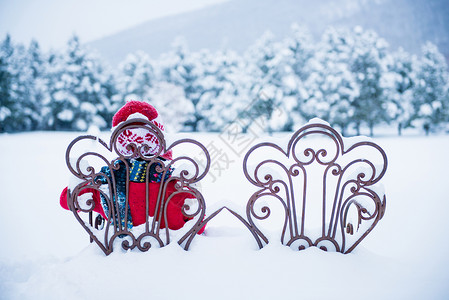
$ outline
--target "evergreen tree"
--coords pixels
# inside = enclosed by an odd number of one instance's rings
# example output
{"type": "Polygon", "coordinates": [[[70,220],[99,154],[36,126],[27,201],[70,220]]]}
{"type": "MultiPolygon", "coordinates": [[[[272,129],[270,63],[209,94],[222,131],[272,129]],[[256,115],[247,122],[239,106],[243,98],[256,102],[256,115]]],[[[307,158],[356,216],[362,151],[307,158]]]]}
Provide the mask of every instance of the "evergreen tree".
{"type": "Polygon", "coordinates": [[[26,50],[24,46],[19,44],[13,46],[13,54],[10,56],[9,73],[13,76],[11,77],[10,94],[12,105],[10,106],[12,114],[11,116],[13,121],[11,124],[8,124],[12,131],[23,131],[31,129],[31,124],[29,116],[30,112],[28,103],[27,80],[30,75],[30,70],[27,65],[26,54],[26,50]]]}
{"type": "Polygon", "coordinates": [[[142,51],[137,51],[136,53],[128,55],[125,59],[119,66],[119,73],[117,77],[117,87],[123,100],[143,100],[148,91],[153,85],[155,78],[154,69],[149,56],[142,51]]]}
{"type": "Polygon", "coordinates": [[[1,131],[22,131],[39,129],[42,101],[46,88],[41,79],[44,73],[43,66],[43,59],[38,46],[37,42],[33,41],[28,49],[21,44],[13,45],[9,35],[2,44],[1,57],[1,82],[1,99],[2,103],[0,108],[1,114],[0,118],[2,122],[1,131]]]}
{"type": "Polygon", "coordinates": [[[46,57],[41,51],[37,41],[32,41],[29,47],[23,55],[22,64],[19,81],[22,87],[21,99],[22,113],[23,117],[26,121],[26,130],[30,130],[42,129],[42,114],[45,110],[45,100],[48,99],[48,85],[45,78],[46,70],[46,57]]]}
{"type": "Polygon", "coordinates": [[[291,35],[282,41],[281,47],[283,55],[279,67],[283,71],[282,80],[284,97],[282,106],[288,116],[288,120],[283,129],[286,130],[292,130],[303,124],[306,117],[301,112],[301,106],[305,99],[307,93],[307,89],[305,83],[312,72],[312,59],[316,50],[313,44],[311,35],[306,29],[301,27],[296,24],[292,24],[291,28],[292,30],[291,35]]]}
{"type": "Polygon", "coordinates": [[[247,108],[248,102],[245,85],[249,81],[245,71],[243,59],[233,51],[227,51],[223,52],[218,52],[208,56],[205,68],[205,75],[201,80],[202,84],[206,91],[202,96],[198,105],[203,114],[203,119],[200,125],[201,130],[219,131],[223,130],[226,125],[236,120],[240,112],[247,108]]]}
{"type": "Polygon", "coordinates": [[[89,125],[95,125],[101,128],[108,128],[106,120],[110,119],[113,113],[111,99],[114,92],[114,80],[110,73],[105,68],[98,58],[81,46],[78,38],[74,36],[68,42],[66,50],[63,54],[56,54],[51,56],[50,60],[49,83],[51,87],[50,96],[50,110],[47,119],[47,123],[50,129],[59,130],[63,129],[86,130],[89,125]]]}
{"type": "Polygon", "coordinates": [[[352,31],[353,49],[351,60],[351,70],[354,74],[360,89],[359,96],[355,98],[354,103],[355,110],[354,117],[354,121],[356,125],[357,133],[360,134],[360,127],[362,123],[366,123],[370,130],[370,135],[373,135],[374,126],[382,122],[389,120],[387,112],[385,98],[383,94],[382,77],[386,69],[386,65],[384,59],[387,52],[387,45],[385,41],[377,36],[376,32],[370,31],[363,31],[361,27],[357,27],[352,31]]]}
{"type": "Polygon", "coordinates": [[[178,39],[174,43],[173,50],[162,57],[161,68],[162,80],[183,88],[184,92],[184,97],[190,101],[193,107],[193,115],[186,123],[185,128],[192,131],[198,131],[200,122],[204,117],[202,112],[198,105],[203,95],[206,91],[205,88],[200,80],[204,75],[204,68],[201,60],[205,53],[190,53],[184,40],[178,39]]]}
{"type": "Polygon", "coordinates": [[[418,67],[416,78],[416,84],[413,95],[414,99],[413,103],[416,113],[414,123],[422,126],[426,134],[436,129],[448,121],[449,115],[449,96],[448,89],[449,81],[448,68],[445,60],[443,56],[438,50],[436,46],[430,43],[426,43],[422,48],[422,56],[417,63],[418,67]]]}
{"type": "Polygon", "coordinates": [[[391,120],[397,123],[398,136],[402,134],[402,130],[412,126],[411,123],[415,114],[415,110],[412,102],[413,100],[413,89],[415,84],[416,70],[413,57],[401,48],[390,56],[388,67],[388,72],[384,77],[384,86],[386,86],[384,93],[385,97],[387,100],[387,111],[391,120]]]}
{"type": "Polygon", "coordinates": [[[14,123],[13,113],[14,107],[13,109],[14,102],[12,98],[11,91],[11,87],[13,79],[13,74],[11,74],[11,66],[12,60],[11,58],[14,52],[14,49],[9,35],[7,35],[0,45],[0,132],[10,131],[13,130],[13,121],[14,123]]]}
{"type": "Polygon", "coordinates": [[[42,123],[42,113],[44,109],[44,102],[48,95],[48,86],[45,77],[46,69],[46,58],[40,49],[38,42],[33,40],[31,42],[27,52],[27,65],[30,70],[29,74],[27,87],[28,91],[30,115],[33,125],[33,129],[42,129],[41,125],[42,123]]]}
{"type": "Polygon", "coordinates": [[[333,28],[329,28],[324,34],[322,40],[311,61],[311,74],[304,83],[308,90],[303,96],[304,101],[300,109],[303,115],[309,119],[314,117],[318,117],[328,122],[332,125],[336,125],[340,127],[343,135],[351,123],[355,113],[354,101],[359,95],[359,86],[354,75],[351,71],[350,60],[353,51],[351,41],[348,35],[344,32],[338,31],[333,28]]]}
{"type": "Polygon", "coordinates": [[[285,58],[285,66],[289,66],[292,70],[292,71],[301,81],[305,81],[309,76],[311,72],[310,67],[310,60],[313,56],[316,49],[313,45],[312,38],[310,34],[306,29],[301,27],[296,24],[292,24],[291,28],[292,30],[292,36],[286,38],[283,42],[288,51],[286,53],[285,58]]]}
{"type": "Polygon", "coordinates": [[[281,43],[274,43],[274,36],[269,32],[267,32],[251,46],[245,54],[245,58],[248,62],[247,70],[252,77],[252,82],[248,92],[248,98],[253,100],[251,109],[247,111],[248,127],[256,120],[259,120],[259,126],[262,127],[270,133],[275,130],[290,130],[292,126],[291,117],[285,112],[290,111],[291,107],[286,108],[284,102],[286,94],[284,88],[284,82],[288,75],[284,66],[283,62],[286,62],[287,49],[283,48],[281,43]]]}
{"type": "Polygon", "coordinates": [[[164,122],[166,128],[170,131],[181,131],[186,129],[185,124],[193,121],[194,108],[192,102],[185,98],[185,96],[183,88],[172,83],[160,81],[162,82],[155,82],[151,88],[147,92],[144,96],[145,101],[147,101],[157,109],[164,122]]]}

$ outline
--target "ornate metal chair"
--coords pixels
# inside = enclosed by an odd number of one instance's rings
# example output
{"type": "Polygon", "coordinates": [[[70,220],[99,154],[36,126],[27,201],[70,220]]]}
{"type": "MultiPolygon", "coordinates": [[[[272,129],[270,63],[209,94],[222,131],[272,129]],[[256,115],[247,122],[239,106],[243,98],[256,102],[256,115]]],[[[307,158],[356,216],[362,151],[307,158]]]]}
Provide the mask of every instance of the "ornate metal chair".
{"type": "Polygon", "coordinates": [[[265,142],[252,147],[244,157],[243,168],[246,178],[259,189],[250,197],[246,207],[247,226],[254,236],[261,249],[269,240],[263,232],[262,226],[272,213],[268,203],[277,200],[281,208],[282,231],[280,235],[281,243],[298,250],[314,246],[324,250],[349,253],[369,234],[383,216],[386,208],[386,199],[380,181],[387,170],[387,156],[380,146],[362,137],[344,138],[335,130],[320,120],[315,119],[294,133],[288,143],[286,149],[277,144],[265,142]]]}
{"type": "Polygon", "coordinates": [[[120,244],[124,250],[137,248],[141,251],[146,251],[153,247],[162,247],[170,243],[171,232],[168,225],[164,228],[164,220],[167,220],[167,210],[174,198],[182,194],[196,201],[191,208],[186,202],[181,209],[183,216],[187,219],[191,219],[183,229],[183,235],[179,242],[187,250],[193,238],[202,227],[205,214],[205,204],[202,194],[195,186],[207,173],[210,165],[210,158],[207,149],[199,142],[189,139],[184,139],[176,141],[167,147],[163,133],[158,127],[144,119],[133,119],[120,125],[114,130],[108,144],[99,138],[89,135],[81,136],[72,141],[66,150],[66,162],[70,171],[74,176],[75,183],[68,187],[67,200],[68,206],[78,221],[90,236],[90,240],[98,245],[107,256],[112,252],[115,244],[120,244]],[[145,183],[145,204],[144,224],[132,227],[129,209],[120,209],[129,207],[130,176],[131,170],[130,159],[137,159],[144,163],[144,169],[141,173],[140,181],[145,183]],[[156,144],[160,146],[152,156],[143,155],[149,146],[131,143],[126,147],[130,153],[125,155],[119,151],[117,147],[121,134],[127,130],[141,127],[158,140],[156,144]],[[202,151],[206,160],[200,164],[190,157],[184,156],[177,157],[172,160],[165,160],[160,157],[163,152],[175,148],[181,144],[188,144],[198,151],[202,151]],[[101,196],[101,200],[105,207],[106,221],[99,214],[94,221],[93,212],[99,203],[92,198],[94,193],[101,196]],[[149,186],[151,169],[156,170],[157,174],[161,174],[160,184],[157,191],[151,191],[149,186]],[[86,142],[92,144],[98,142],[98,151],[84,151],[83,147],[86,142]],[[120,170],[126,174],[126,181],[120,183],[113,174],[120,170]],[[155,207],[151,207],[150,195],[157,195],[155,207]],[[124,197],[120,197],[119,184],[124,187],[124,197]],[[167,192],[169,186],[174,186],[174,190],[169,196],[167,192]],[[75,151],[77,147],[81,147],[81,151],[75,151]],[[106,174],[106,170],[110,170],[111,174],[106,174]]]}
{"type": "Polygon", "coordinates": [[[383,216],[386,208],[386,199],[380,182],[387,170],[387,156],[381,147],[365,138],[344,138],[335,130],[321,121],[314,120],[294,133],[285,150],[278,144],[266,142],[253,146],[246,154],[243,161],[243,170],[246,177],[257,189],[246,204],[246,216],[224,206],[206,215],[206,205],[202,195],[195,185],[205,177],[210,167],[210,157],[206,147],[192,139],[179,140],[166,147],[165,137],[158,127],[143,119],[136,119],[122,123],[115,129],[108,143],[96,137],[88,135],[76,138],[68,147],[66,154],[67,165],[77,182],[67,191],[67,205],[78,221],[90,236],[90,240],[98,245],[107,256],[112,252],[115,244],[119,243],[124,250],[135,249],[146,252],[152,247],[162,247],[170,243],[171,229],[162,226],[167,218],[167,210],[176,195],[187,194],[196,200],[193,208],[186,204],[181,207],[184,218],[191,219],[183,228],[178,242],[186,251],[196,235],[206,223],[226,209],[248,228],[260,249],[269,242],[264,225],[268,218],[275,219],[276,214],[281,216],[280,242],[296,250],[301,250],[314,246],[326,251],[349,253],[369,234],[383,216]],[[145,191],[145,224],[130,229],[129,223],[130,213],[120,208],[129,206],[130,158],[137,158],[147,163],[141,179],[148,186],[151,167],[162,174],[155,207],[151,208],[149,186],[145,191]],[[145,157],[146,148],[132,143],[128,144],[129,155],[122,155],[116,147],[120,136],[126,129],[143,128],[156,138],[160,147],[154,155],[145,157]],[[161,153],[175,148],[180,144],[192,146],[203,153],[206,160],[199,163],[189,156],[181,156],[169,161],[160,158],[161,153]],[[101,165],[112,171],[124,168],[127,175],[125,183],[125,194],[121,204],[117,189],[117,183],[113,176],[106,175],[101,165]],[[100,216],[93,218],[96,203],[92,197],[84,196],[88,191],[98,191],[109,214],[104,221],[100,216]],[[109,155],[104,155],[96,151],[83,151],[77,156],[73,150],[79,143],[95,141],[109,155]],[[99,160],[100,164],[86,164],[87,157],[99,160]],[[170,184],[176,189],[167,198],[166,193],[170,184]],[[270,208],[273,200],[280,205],[277,210],[270,208]],[[184,166],[179,166],[179,162],[184,162],[184,166]]]}

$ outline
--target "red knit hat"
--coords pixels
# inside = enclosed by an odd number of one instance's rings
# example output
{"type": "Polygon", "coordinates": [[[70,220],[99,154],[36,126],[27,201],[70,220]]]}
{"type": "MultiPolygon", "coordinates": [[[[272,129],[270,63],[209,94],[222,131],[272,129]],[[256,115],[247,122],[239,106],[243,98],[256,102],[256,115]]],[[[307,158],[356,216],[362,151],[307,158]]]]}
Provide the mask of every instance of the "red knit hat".
{"type": "MultiPolygon", "coordinates": [[[[148,103],[141,101],[132,101],[127,102],[123,107],[119,109],[113,117],[112,122],[112,126],[115,127],[121,123],[127,120],[131,115],[139,113],[143,118],[147,118],[150,122],[157,126],[163,133],[164,129],[164,125],[157,111],[153,106],[148,103]]],[[[158,142],[156,137],[151,133],[145,132],[143,136],[139,136],[139,133],[133,133],[132,130],[127,130],[119,136],[119,143],[123,143],[123,149],[127,148],[126,147],[125,143],[129,142],[142,143],[141,141],[147,142],[151,143],[158,142]],[[134,140],[131,139],[135,136],[134,140]]],[[[161,155],[163,158],[171,160],[172,158],[172,150],[166,152],[161,155]]]]}
{"type": "Polygon", "coordinates": [[[120,123],[126,121],[129,116],[135,113],[139,113],[145,116],[150,122],[158,117],[158,113],[156,109],[151,105],[145,102],[141,101],[128,101],[113,117],[112,122],[112,126],[115,127],[120,123]]]}

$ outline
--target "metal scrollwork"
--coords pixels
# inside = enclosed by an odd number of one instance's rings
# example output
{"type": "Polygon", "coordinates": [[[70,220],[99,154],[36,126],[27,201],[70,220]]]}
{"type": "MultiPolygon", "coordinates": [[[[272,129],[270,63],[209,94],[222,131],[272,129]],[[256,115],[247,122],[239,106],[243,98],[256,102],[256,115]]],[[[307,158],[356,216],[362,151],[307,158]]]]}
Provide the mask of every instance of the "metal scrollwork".
{"type": "Polygon", "coordinates": [[[70,187],[67,194],[68,207],[89,235],[91,242],[95,242],[107,256],[111,253],[115,245],[120,245],[125,251],[135,249],[142,251],[162,247],[171,242],[171,232],[167,226],[163,226],[169,206],[179,194],[188,195],[195,202],[183,204],[180,210],[184,218],[192,220],[185,225],[184,233],[177,243],[187,250],[197,233],[212,219],[226,209],[249,229],[260,249],[270,241],[263,232],[261,224],[271,219],[280,211],[282,226],[280,236],[281,243],[296,250],[302,250],[314,246],[326,251],[349,253],[370,233],[385,213],[386,199],[379,182],[387,170],[387,157],[383,149],[372,141],[347,139],[323,122],[309,123],[293,134],[285,150],[277,144],[265,142],[254,146],[246,153],[243,162],[244,175],[258,190],[251,196],[246,205],[246,216],[224,206],[206,216],[206,202],[195,184],[205,177],[210,167],[210,157],[206,148],[200,143],[191,139],[181,139],[167,146],[163,133],[158,127],[143,119],[135,119],[123,123],[115,128],[108,143],[96,137],[88,135],[76,138],[68,147],[66,154],[67,166],[76,179],[76,184],[70,187]],[[131,214],[128,208],[131,200],[129,195],[131,159],[147,162],[143,177],[145,184],[145,223],[134,227],[130,224],[131,214]],[[123,141],[123,132],[142,127],[154,140],[152,146],[130,142],[126,147],[118,147],[118,143],[123,141]],[[206,161],[201,164],[189,156],[180,156],[170,160],[161,158],[165,153],[186,144],[192,145],[204,154],[206,161]],[[151,168],[162,174],[152,215],[150,215],[149,187],[151,168]],[[85,151],[76,156],[73,149],[82,142],[95,143],[109,155],[104,155],[97,151],[85,151]],[[125,195],[120,194],[117,187],[121,182],[106,172],[126,171],[125,195]],[[93,214],[99,204],[93,198],[93,193],[101,198],[106,208],[106,221],[99,215],[93,221],[93,214]],[[272,207],[273,201],[281,205],[277,212],[272,207]],[[97,160],[97,165],[87,163],[88,158],[97,160]],[[167,197],[169,185],[172,190],[167,197]],[[176,167],[177,173],[171,173],[176,167]]]}
{"type": "MultiPolygon", "coordinates": [[[[66,163],[71,173],[75,176],[77,184],[69,189],[67,195],[68,206],[78,221],[90,236],[90,240],[98,245],[106,255],[110,255],[116,242],[125,250],[138,249],[145,252],[154,247],[162,247],[170,243],[170,231],[168,227],[162,228],[161,224],[167,219],[167,209],[169,205],[178,194],[185,194],[196,200],[197,206],[194,211],[190,211],[188,206],[184,205],[181,209],[182,214],[187,218],[193,220],[184,225],[192,227],[181,240],[190,239],[204,226],[205,202],[201,192],[194,187],[195,183],[203,179],[209,170],[210,164],[210,157],[206,148],[199,142],[189,139],[179,140],[167,147],[163,133],[159,128],[147,120],[143,119],[134,119],[124,122],[116,127],[111,136],[109,143],[91,135],[81,136],[72,141],[69,145],[66,152],[66,163]],[[137,227],[130,224],[129,202],[133,200],[129,197],[131,159],[147,162],[143,181],[146,185],[145,196],[145,223],[137,227]],[[146,144],[138,144],[131,142],[122,149],[117,148],[123,133],[127,130],[136,128],[143,129],[154,139],[153,144],[157,146],[152,149],[146,144]],[[205,154],[206,159],[201,165],[193,159],[187,156],[181,156],[169,161],[160,157],[164,154],[184,144],[193,145],[205,154]],[[154,168],[156,172],[162,174],[153,216],[149,215],[150,207],[149,193],[150,168],[154,168]],[[120,203],[121,199],[117,187],[118,183],[116,177],[105,173],[105,167],[113,174],[121,168],[125,168],[126,174],[124,202],[120,203]],[[98,142],[101,149],[109,155],[105,155],[95,151],[88,151],[77,155],[73,149],[83,142],[98,142]],[[104,221],[99,214],[93,223],[93,215],[96,203],[93,199],[94,193],[100,196],[107,208],[107,217],[104,221]],[[100,161],[99,166],[90,165],[86,159],[100,161]],[[174,186],[175,191],[168,195],[167,188],[170,184],[174,186]],[[181,162],[190,168],[179,169],[178,164],[181,162]],[[175,167],[178,175],[171,174],[175,167]],[[116,157],[110,160],[105,156],[116,157]]],[[[188,250],[189,243],[184,247],[188,250]]]]}
{"type": "Polygon", "coordinates": [[[306,125],[293,134],[285,151],[278,145],[266,142],[253,146],[247,153],[243,162],[244,174],[251,183],[259,188],[251,197],[247,204],[247,222],[260,248],[269,241],[260,228],[260,221],[270,218],[270,208],[265,204],[258,212],[254,205],[262,198],[271,198],[281,203],[284,216],[280,242],[294,249],[299,250],[314,246],[326,251],[349,253],[368,235],[385,213],[386,199],[378,184],[387,170],[387,156],[381,147],[370,141],[357,139],[354,143],[351,139],[345,139],[335,130],[328,125],[321,122],[311,123],[306,125]],[[312,221],[319,224],[319,233],[309,230],[308,223],[312,221]],[[315,207],[314,211],[309,207],[315,207]]]}

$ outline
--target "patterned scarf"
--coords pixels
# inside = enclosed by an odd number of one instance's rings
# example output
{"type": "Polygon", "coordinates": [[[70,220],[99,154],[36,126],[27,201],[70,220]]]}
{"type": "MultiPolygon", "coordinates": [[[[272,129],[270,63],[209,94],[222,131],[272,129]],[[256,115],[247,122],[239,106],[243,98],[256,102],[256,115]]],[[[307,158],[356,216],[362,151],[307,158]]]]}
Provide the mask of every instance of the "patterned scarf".
{"type": "MultiPolygon", "coordinates": [[[[128,229],[132,229],[133,224],[129,206],[126,208],[126,166],[124,162],[120,160],[115,162],[115,166],[119,165],[119,169],[113,171],[116,183],[116,192],[118,200],[119,214],[120,215],[115,218],[120,219],[122,227],[125,227],[125,214],[127,208],[128,213],[128,229]]],[[[130,174],[129,180],[133,182],[146,183],[146,174],[149,161],[131,159],[126,161],[129,167],[130,174]]],[[[153,162],[150,166],[148,180],[150,182],[161,182],[164,173],[157,172],[157,167],[162,168],[162,163],[153,162]]],[[[109,216],[109,207],[106,199],[103,194],[100,193],[102,206],[106,216],[109,216]]],[[[109,179],[112,184],[112,176],[109,167],[105,166],[101,170],[109,179]]],[[[165,174],[165,180],[171,177],[174,169],[170,167],[165,174]]],[[[107,179],[103,176],[99,176],[94,180],[100,180],[102,184],[107,184],[107,179]]],[[[114,193],[112,201],[114,206],[117,204],[114,193]]],[[[108,195],[110,193],[105,191],[108,195]]]]}

